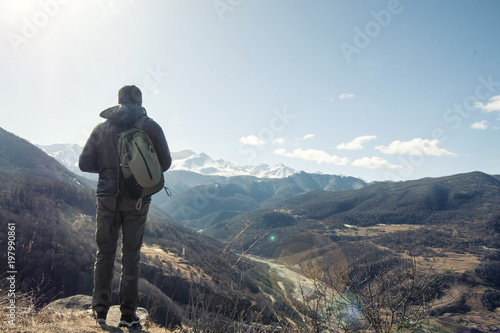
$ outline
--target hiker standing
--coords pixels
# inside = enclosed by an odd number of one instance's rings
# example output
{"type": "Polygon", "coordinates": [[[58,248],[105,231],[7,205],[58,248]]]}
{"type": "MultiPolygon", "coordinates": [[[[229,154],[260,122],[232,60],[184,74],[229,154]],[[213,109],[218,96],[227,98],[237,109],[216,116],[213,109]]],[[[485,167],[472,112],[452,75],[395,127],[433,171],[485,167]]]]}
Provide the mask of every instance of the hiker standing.
{"type": "Polygon", "coordinates": [[[115,257],[120,229],[122,230],[122,268],[119,289],[120,309],[122,313],[120,326],[132,327],[140,322],[135,312],[139,301],[138,292],[140,253],[151,196],[146,196],[141,199],[138,206],[138,199],[132,195],[122,181],[123,175],[120,165],[120,160],[117,146],[119,133],[134,126],[139,118],[143,118],[142,129],[152,141],[159,162],[163,172],[169,168],[172,161],[168,145],[161,127],[153,120],[147,117],[146,111],[142,106],[142,93],[138,87],[131,85],[126,85],[119,90],[118,97],[118,105],[107,109],[101,112],[100,116],[107,119],[95,127],[84,147],[79,159],[79,167],[83,172],[99,173],[99,178],[97,186],[97,217],[96,236],[97,250],[94,274],[94,286],[92,307],[99,324],[105,324],[107,313],[111,305],[111,284],[113,276],[115,257]]]}

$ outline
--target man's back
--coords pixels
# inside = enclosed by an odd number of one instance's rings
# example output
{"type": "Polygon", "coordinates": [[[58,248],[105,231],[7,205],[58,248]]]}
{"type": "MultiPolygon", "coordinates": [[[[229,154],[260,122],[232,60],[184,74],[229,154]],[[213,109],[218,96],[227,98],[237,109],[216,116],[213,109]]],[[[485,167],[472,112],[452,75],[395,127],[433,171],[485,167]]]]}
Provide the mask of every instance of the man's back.
{"type": "MultiPolygon", "coordinates": [[[[108,120],[99,124],[95,127],[80,156],[79,163],[80,169],[85,172],[99,173],[99,180],[97,190],[97,196],[114,196],[117,194],[119,165],[120,164],[117,147],[118,134],[123,131],[126,127],[131,127],[137,118],[147,113],[142,106],[124,104],[111,107],[101,112],[100,116],[108,120]]],[[[169,149],[163,132],[160,126],[152,119],[150,117],[144,122],[143,129],[150,138],[153,144],[163,171],[166,171],[170,166],[172,161],[169,149]]]]}

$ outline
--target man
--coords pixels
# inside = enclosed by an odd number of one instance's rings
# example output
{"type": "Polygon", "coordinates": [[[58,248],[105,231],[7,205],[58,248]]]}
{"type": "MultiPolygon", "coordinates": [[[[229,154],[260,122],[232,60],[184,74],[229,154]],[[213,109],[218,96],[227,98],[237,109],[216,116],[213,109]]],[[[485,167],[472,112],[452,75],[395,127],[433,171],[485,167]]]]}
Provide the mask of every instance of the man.
{"type": "MultiPolygon", "coordinates": [[[[85,172],[100,173],[97,188],[97,217],[96,236],[97,250],[94,274],[93,308],[97,321],[100,325],[105,324],[107,313],[111,305],[111,284],[113,276],[115,257],[120,229],[122,230],[122,269],[119,290],[120,309],[122,313],[120,326],[131,327],[140,323],[135,312],[139,301],[138,292],[140,250],[142,243],[151,196],[143,198],[142,205],[136,206],[138,199],[130,196],[120,180],[120,164],[117,147],[118,134],[124,130],[134,125],[136,119],[146,114],[146,110],[142,106],[142,93],[138,87],[131,85],[126,85],[119,90],[118,97],[118,105],[107,109],[101,112],[100,116],[107,119],[95,127],[84,147],[79,159],[79,169],[85,172]]],[[[171,165],[172,161],[168,145],[161,127],[153,119],[147,118],[142,128],[152,141],[164,173],[171,165]]]]}

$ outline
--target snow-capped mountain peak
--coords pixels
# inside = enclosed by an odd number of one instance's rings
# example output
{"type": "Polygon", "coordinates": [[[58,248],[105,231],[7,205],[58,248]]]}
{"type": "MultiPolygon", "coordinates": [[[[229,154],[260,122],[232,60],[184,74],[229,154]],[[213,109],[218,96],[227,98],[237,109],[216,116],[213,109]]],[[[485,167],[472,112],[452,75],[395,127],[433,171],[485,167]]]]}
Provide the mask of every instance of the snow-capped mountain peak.
{"type": "Polygon", "coordinates": [[[281,164],[271,167],[266,164],[262,164],[255,166],[239,166],[227,161],[221,159],[217,160],[214,160],[204,153],[199,153],[199,154],[189,151],[183,151],[177,154],[173,153],[173,161],[171,170],[184,170],[198,173],[206,175],[221,176],[231,176],[248,175],[260,178],[284,178],[295,173],[296,171],[281,164]]]}
{"type": "MultiPolygon", "coordinates": [[[[260,178],[285,178],[297,172],[293,169],[285,166],[281,164],[270,166],[266,164],[261,164],[254,166],[239,166],[227,161],[220,159],[214,161],[211,157],[204,153],[197,153],[190,150],[183,150],[178,152],[172,152],[173,163],[170,170],[182,170],[189,171],[205,175],[220,176],[236,176],[245,175],[254,176],[260,178]]],[[[53,157],[70,170],[78,174],[82,174],[78,167],[79,156],[83,148],[75,144],[55,144],[51,145],[38,146],[49,155],[53,157]]],[[[89,173],[83,173],[84,176],[91,177],[89,173]]]]}
{"type": "Polygon", "coordinates": [[[188,150],[181,150],[183,151],[175,152],[171,152],[172,157],[174,160],[178,160],[185,159],[193,155],[197,155],[196,154],[194,151],[188,150]]]}
{"type": "Polygon", "coordinates": [[[78,168],[79,155],[80,155],[83,148],[76,144],[53,144],[51,145],[39,145],[37,146],[50,156],[54,157],[58,161],[71,171],[75,172],[78,168]]]}

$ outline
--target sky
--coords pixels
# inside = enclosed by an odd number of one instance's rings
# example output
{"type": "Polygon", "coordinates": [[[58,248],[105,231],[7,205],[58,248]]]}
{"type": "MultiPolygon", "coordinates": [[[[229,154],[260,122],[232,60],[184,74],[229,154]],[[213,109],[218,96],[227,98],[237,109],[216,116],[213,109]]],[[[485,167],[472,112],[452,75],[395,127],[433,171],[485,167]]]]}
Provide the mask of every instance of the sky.
{"type": "Polygon", "coordinates": [[[84,144],[92,130],[100,121],[99,112],[117,103],[117,91],[125,84],[136,84],[143,91],[143,105],[150,116],[162,126],[171,150],[175,152],[188,149],[240,165],[283,164],[297,170],[358,177],[367,181],[404,180],[443,176],[474,171],[499,174],[500,94],[500,2],[495,0],[476,1],[358,0],[121,0],[0,0],[0,108],[3,114],[0,127],[36,144],[71,143],[84,144]]]}

